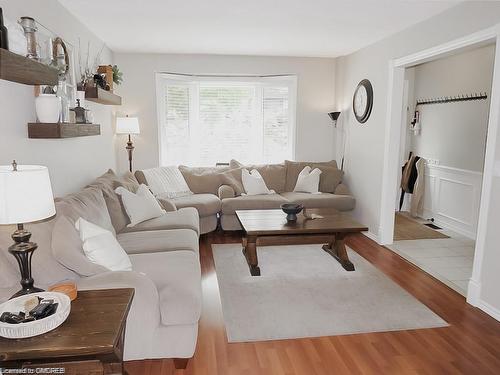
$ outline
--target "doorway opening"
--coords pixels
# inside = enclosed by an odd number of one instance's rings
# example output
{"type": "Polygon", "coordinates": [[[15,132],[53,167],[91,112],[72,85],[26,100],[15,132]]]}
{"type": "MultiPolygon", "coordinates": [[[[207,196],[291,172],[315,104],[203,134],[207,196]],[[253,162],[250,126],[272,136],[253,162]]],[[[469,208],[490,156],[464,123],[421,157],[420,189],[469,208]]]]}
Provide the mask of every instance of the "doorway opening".
{"type": "Polygon", "coordinates": [[[495,44],[488,44],[414,66],[405,68],[405,89],[401,139],[400,165],[399,192],[396,202],[396,207],[393,244],[388,247],[466,297],[472,271],[484,162],[495,49],[495,44]]]}
{"type": "MultiPolygon", "coordinates": [[[[398,221],[411,232],[417,232],[414,223],[423,231],[444,238],[398,239],[402,241],[421,241],[418,247],[433,255],[431,247],[439,248],[441,258],[446,258],[448,254],[459,257],[454,260],[460,268],[467,256],[469,262],[464,268],[460,281],[454,288],[466,296],[470,303],[477,304],[479,293],[478,285],[484,248],[486,221],[493,175],[497,130],[499,126],[500,90],[500,54],[496,46],[500,28],[494,27],[442,45],[390,62],[388,117],[383,176],[381,223],[379,234],[379,242],[395,249],[398,241],[394,242],[396,214],[399,209],[403,162],[409,160],[409,151],[418,150],[423,156],[424,162],[419,163],[423,180],[424,192],[428,191],[426,198],[422,193],[420,202],[411,207],[413,203],[405,196],[402,200],[402,210],[412,211],[415,215],[402,213],[398,215],[398,221]],[[465,167],[456,167],[448,158],[456,142],[452,139],[461,132],[431,125],[438,111],[450,112],[451,107],[467,101],[451,100],[473,95],[478,97],[486,92],[487,99],[471,100],[467,105],[480,102],[486,109],[484,113],[486,125],[482,141],[484,152],[475,153],[475,159],[465,157],[470,164],[465,167]],[[458,58],[462,54],[473,54],[482,49],[489,50],[491,72],[488,87],[471,89],[469,93],[464,82],[462,90],[456,86],[459,82],[448,82],[448,86],[453,89],[446,93],[437,92],[445,86],[442,81],[445,75],[435,77],[421,84],[421,92],[411,87],[411,74],[418,76],[424,80],[422,74],[426,72],[430,74],[441,63],[451,70],[454,66],[444,64],[458,58]],[[443,147],[442,142],[433,143],[435,135],[422,145],[424,128],[426,137],[438,129],[448,135],[450,148],[443,147]],[[475,182],[467,179],[467,184],[460,184],[448,174],[461,170],[473,171],[475,182]],[[457,195],[466,194],[466,189],[471,197],[468,204],[456,204],[457,195]],[[444,241],[439,244],[448,246],[434,246],[432,241],[444,241]],[[452,253],[452,244],[462,254],[452,253]],[[424,224],[432,224],[442,228],[437,230],[424,224]],[[447,150],[444,155],[432,152],[447,150]],[[468,220],[462,219],[466,212],[468,220]],[[444,207],[452,209],[443,212],[444,207]]],[[[433,262],[434,268],[449,264],[447,258],[433,262]]],[[[460,111],[451,111],[451,124],[455,123],[453,114],[460,111]]],[[[477,123],[476,118],[467,121],[477,123]]],[[[423,158],[414,153],[410,156],[423,158]]],[[[476,132],[477,140],[482,135],[476,132]]],[[[460,153],[465,154],[464,145],[460,153]]],[[[422,253],[415,252],[422,258],[422,253]]],[[[473,147],[467,146],[467,151],[473,147]]]]}

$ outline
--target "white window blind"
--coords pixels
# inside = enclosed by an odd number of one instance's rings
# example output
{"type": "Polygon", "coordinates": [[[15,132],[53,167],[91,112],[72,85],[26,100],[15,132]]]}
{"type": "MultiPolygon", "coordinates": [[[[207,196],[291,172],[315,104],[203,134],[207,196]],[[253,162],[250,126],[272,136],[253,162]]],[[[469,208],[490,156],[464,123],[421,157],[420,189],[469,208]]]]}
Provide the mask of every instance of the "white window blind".
{"type": "Polygon", "coordinates": [[[285,158],[293,158],[295,123],[295,111],[296,77],[287,76],[245,79],[230,77],[211,77],[189,78],[160,74],[157,80],[157,87],[159,110],[160,137],[161,165],[174,165],[181,164],[201,166],[213,166],[219,162],[228,162],[232,158],[248,163],[282,162],[285,158]]]}

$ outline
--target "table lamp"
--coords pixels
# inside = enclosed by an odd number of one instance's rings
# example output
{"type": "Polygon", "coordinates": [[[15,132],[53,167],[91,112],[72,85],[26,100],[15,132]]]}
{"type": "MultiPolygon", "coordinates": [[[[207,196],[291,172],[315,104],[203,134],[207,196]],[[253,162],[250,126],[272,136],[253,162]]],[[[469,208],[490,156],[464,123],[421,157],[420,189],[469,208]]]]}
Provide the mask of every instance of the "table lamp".
{"type": "Polygon", "coordinates": [[[24,224],[41,220],[51,217],[56,213],[48,169],[44,166],[24,165],[18,165],[15,161],[9,166],[0,166],[0,225],[8,225],[17,224],[17,230],[11,235],[15,243],[7,249],[16,259],[20,268],[22,289],[12,296],[12,298],[27,294],[44,291],[34,286],[31,270],[31,262],[33,253],[37,248],[37,244],[30,241],[31,233],[24,229],[24,224]]]}
{"type": "Polygon", "coordinates": [[[131,140],[131,134],[140,134],[139,122],[137,117],[128,117],[128,114],[127,117],[121,117],[117,118],[116,123],[116,134],[128,134],[128,140],[127,144],[126,149],[128,153],[129,165],[129,169],[132,173],[132,153],[134,149],[133,144],[131,140]]]}

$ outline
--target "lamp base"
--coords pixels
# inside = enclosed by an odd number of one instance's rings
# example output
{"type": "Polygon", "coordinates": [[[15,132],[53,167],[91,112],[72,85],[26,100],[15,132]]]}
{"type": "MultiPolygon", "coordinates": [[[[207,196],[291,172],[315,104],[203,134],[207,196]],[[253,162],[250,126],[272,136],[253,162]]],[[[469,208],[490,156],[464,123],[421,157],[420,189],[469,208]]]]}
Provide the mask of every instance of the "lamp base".
{"type": "Polygon", "coordinates": [[[126,148],[128,155],[129,166],[129,170],[132,174],[133,173],[132,164],[132,154],[135,147],[134,147],[132,142],[131,140],[131,136],[129,133],[128,138],[128,140],[126,148]]]}
{"type": "Polygon", "coordinates": [[[24,289],[24,288],[20,290],[10,297],[10,299],[12,299],[21,296],[34,293],[42,292],[46,291],[44,289],[38,288],[34,286],[33,287],[24,289]]]}
{"type": "Polygon", "coordinates": [[[21,278],[20,284],[23,288],[16,293],[10,298],[14,298],[23,295],[45,291],[34,286],[34,282],[31,271],[31,262],[33,253],[37,248],[37,244],[29,241],[31,233],[25,230],[22,224],[18,224],[18,230],[16,230],[12,236],[15,242],[8,250],[16,259],[20,268],[21,278]]]}

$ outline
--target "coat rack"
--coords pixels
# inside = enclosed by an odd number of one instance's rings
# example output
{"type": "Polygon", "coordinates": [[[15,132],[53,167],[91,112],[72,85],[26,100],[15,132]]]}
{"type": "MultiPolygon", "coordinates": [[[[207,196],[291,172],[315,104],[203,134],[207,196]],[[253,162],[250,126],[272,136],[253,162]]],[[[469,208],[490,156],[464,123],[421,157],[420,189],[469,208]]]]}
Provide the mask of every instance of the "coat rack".
{"type": "Polygon", "coordinates": [[[422,105],[437,104],[441,104],[455,102],[469,101],[480,100],[484,100],[488,98],[486,91],[485,93],[479,93],[454,96],[447,96],[438,98],[420,99],[416,101],[416,106],[422,105]]]}

